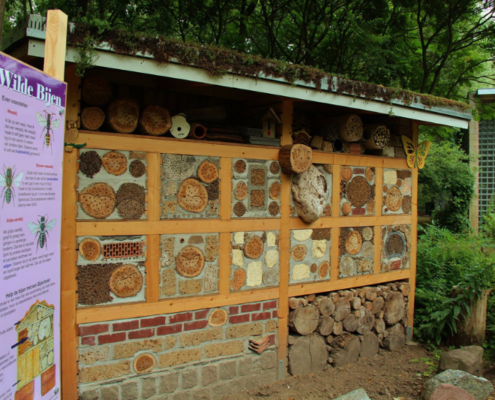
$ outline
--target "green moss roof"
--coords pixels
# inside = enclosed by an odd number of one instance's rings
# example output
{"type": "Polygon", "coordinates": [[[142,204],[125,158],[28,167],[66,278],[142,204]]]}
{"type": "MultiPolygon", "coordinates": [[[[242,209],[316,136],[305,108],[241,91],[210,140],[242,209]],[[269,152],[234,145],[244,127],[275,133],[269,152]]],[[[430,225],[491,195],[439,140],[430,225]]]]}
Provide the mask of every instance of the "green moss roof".
{"type": "Polygon", "coordinates": [[[162,36],[151,36],[144,33],[129,32],[122,30],[110,30],[100,33],[96,27],[79,24],[74,24],[68,35],[68,44],[75,46],[84,46],[88,44],[88,38],[93,46],[99,46],[106,45],[118,54],[135,55],[139,53],[151,55],[159,63],[177,62],[183,65],[192,66],[203,69],[212,75],[234,74],[249,77],[270,77],[282,79],[289,83],[293,84],[297,81],[313,84],[317,90],[321,90],[323,82],[334,82],[329,87],[333,93],[346,94],[371,100],[381,99],[386,102],[397,100],[407,105],[414,103],[420,103],[429,108],[436,107],[452,108],[464,111],[469,109],[468,104],[452,100],[414,92],[398,88],[389,88],[379,85],[347,79],[309,66],[293,64],[275,59],[266,59],[259,56],[235,51],[220,47],[189,42],[184,42],[162,36]]]}

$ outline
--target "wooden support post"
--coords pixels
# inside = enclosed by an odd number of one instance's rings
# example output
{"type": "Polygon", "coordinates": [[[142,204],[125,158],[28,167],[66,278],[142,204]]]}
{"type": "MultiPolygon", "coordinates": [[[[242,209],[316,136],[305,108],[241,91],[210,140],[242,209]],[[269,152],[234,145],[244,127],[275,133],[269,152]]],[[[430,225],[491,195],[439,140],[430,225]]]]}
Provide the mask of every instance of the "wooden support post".
{"type": "MultiPolygon", "coordinates": [[[[77,265],[76,221],[78,196],[76,191],[77,185],[78,151],[74,149],[71,153],[64,152],[62,194],[61,257],[61,363],[62,395],[64,399],[77,399],[77,380],[78,370],[76,310],[77,304],[77,283],[76,279],[77,271],[77,265]]],[[[75,75],[75,67],[73,66],[67,69],[66,77],[68,94],[66,105],[66,114],[67,120],[78,120],[80,105],[79,100],[80,96],[79,92],[80,78],[75,75]]]]}
{"type": "MultiPolygon", "coordinates": [[[[232,158],[228,157],[222,158],[220,160],[220,179],[221,183],[220,198],[220,219],[223,221],[230,221],[231,217],[232,199],[231,201],[232,185],[232,158]]],[[[228,295],[230,291],[231,258],[231,232],[222,232],[220,235],[220,247],[219,252],[220,256],[219,261],[219,294],[224,295],[228,295]]]]}
{"type": "MultiPolygon", "coordinates": [[[[411,219],[411,243],[410,266],[410,275],[409,282],[411,286],[411,290],[409,295],[407,337],[408,342],[413,340],[414,311],[416,280],[417,249],[417,238],[418,208],[418,168],[412,168],[412,196],[411,219]]],[[[419,123],[415,122],[413,124],[413,141],[416,146],[418,145],[419,127],[419,123]]]]}
{"type": "MultiPolygon", "coordinates": [[[[289,273],[290,235],[290,194],[291,178],[287,175],[282,173],[282,182],[281,205],[280,210],[281,214],[279,238],[280,262],[279,274],[278,331],[278,377],[282,378],[286,375],[287,362],[288,328],[289,273]]],[[[293,101],[287,100],[282,102],[282,113],[281,117],[282,125],[281,146],[292,144],[292,125],[293,101]]]]}
{"type": "MultiPolygon", "coordinates": [[[[330,264],[331,268],[330,273],[330,278],[331,282],[336,282],[339,275],[339,260],[340,228],[332,226],[331,231],[331,243],[330,264]]],[[[340,203],[341,165],[333,165],[332,172],[333,172],[332,179],[332,218],[340,218],[340,203]]]]}
{"type": "Polygon", "coordinates": [[[61,10],[49,10],[47,14],[46,33],[45,45],[44,66],[43,71],[49,75],[59,80],[64,81],[66,44],[68,17],[61,10]]]}
{"type": "MultiPolygon", "coordinates": [[[[147,186],[148,195],[147,208],[147,215],[148,221],[160,221],[161,213],[161,160],[161,155],[158,153],[148,153],[147,156],[147,186]]],[[[149,234],[147,238],[146,281],[146,302],[158,302],[160,294],[160,234],[149,234]]]]}
{"type": "MultiPolygon", "coordinates": [[[[382,217],[383,195],[382,191],[383,181],[383,167],[376,167],[375,170],[375,217],[382,217]]],[[[374,226],[374,242],[375,248],[373,274],[380,274],[381,264],[381,226],[374,226]]]]}

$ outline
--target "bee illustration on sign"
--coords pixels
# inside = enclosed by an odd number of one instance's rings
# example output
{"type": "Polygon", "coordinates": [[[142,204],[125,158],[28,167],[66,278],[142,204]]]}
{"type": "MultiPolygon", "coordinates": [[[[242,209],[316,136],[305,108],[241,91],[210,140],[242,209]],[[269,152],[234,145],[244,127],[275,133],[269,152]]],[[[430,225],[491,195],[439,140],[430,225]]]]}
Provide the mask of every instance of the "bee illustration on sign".
{"type": "Polygon", "coordinates": [[[48,217],[41,216],[37,223],[31,222],[28,223],[28,227],[32,234],[35,234],[35,238],[37,238],[37,248],[41,249],[47,246],[48,236],[48,231],[53,229],[57,221],[54,219],[47,223],[48,217]]]}
{"type": "Polygon", "coordinates": [[[15,206],[15,190],[14,188],[19,186],[23,177],[23,172],[16,175],[15,171],[16,171],[15,167],[7,167],[3,166],[3,174],[0,173],[0,187],[4,187],[1,194],[2,198],[2,209],[5,202],[10,205],[11,201],[15,206]]]}
{"type": "Polygon", "coordinates": [[[54,119],[55,113],[49,113],[44,109],[45,117],[41,113],[37,113],[37,119],[39,124],[43,129],[41,133],[40,137],[44,134],[44,143],[48,149],[52,145],[54,130],[56,130],[60,123],[60,119],[54,119]]]}

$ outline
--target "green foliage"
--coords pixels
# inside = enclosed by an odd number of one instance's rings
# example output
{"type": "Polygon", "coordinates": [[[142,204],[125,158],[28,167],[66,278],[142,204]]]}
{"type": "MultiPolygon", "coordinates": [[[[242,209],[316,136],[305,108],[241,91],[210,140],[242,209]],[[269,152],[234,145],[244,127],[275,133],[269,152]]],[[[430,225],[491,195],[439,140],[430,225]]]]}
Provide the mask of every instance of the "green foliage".
{"type": "Polygon", "coordinates": [[[475,175],[469,164],[470,157],[464,153],[462,149],[450,141],[438,141],[432,143],[426,162],[425,168],[419,171],[420,196],[422,202],[433,202],[438,206],[433,216],[433,221],[439,226],[448,228],[453,232],[467,232],[469,228],[469,220],[468,216],[469,206],[474,193],[475,175]]]}
{"type": "Polygon", "coordinates": [[[470,314],[470,304],[481,296],[483,291],[493,286],[495,279],[495,272],[494,268],[495,258],[489,253],[483,252],[489,241],[484,237],[465,234],[455,234],[446,229],[431,225],[426,228],[418,243],[417,270],[417,284],[415,310],[415,325],[419,327],[418,335],[424,341],[439,344],[442,339],[454,335],[457,331],[457,323],[470,314]]]}

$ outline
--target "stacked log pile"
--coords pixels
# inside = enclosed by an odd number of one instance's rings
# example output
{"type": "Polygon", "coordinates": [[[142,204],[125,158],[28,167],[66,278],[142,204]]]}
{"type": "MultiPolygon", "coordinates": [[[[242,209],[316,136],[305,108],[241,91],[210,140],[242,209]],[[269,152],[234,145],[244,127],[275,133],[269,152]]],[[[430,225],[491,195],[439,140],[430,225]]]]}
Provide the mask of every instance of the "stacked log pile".
{"type": "Polygon", "coordinates": [[[323,370],[329,364],[334,367],[339,367],[356,362],[362,358],[372,358],[378,353],[379,347],[394,351],[404,346],[406,341],[407,307],[410,285],[405,282],[396,282],[376,286],[359,288],[308,296],[289,298],[290,309],[288,322],[290,331],[288,340],[289,346],[289,372],[293,375],[312,373],[323,370]]]}

